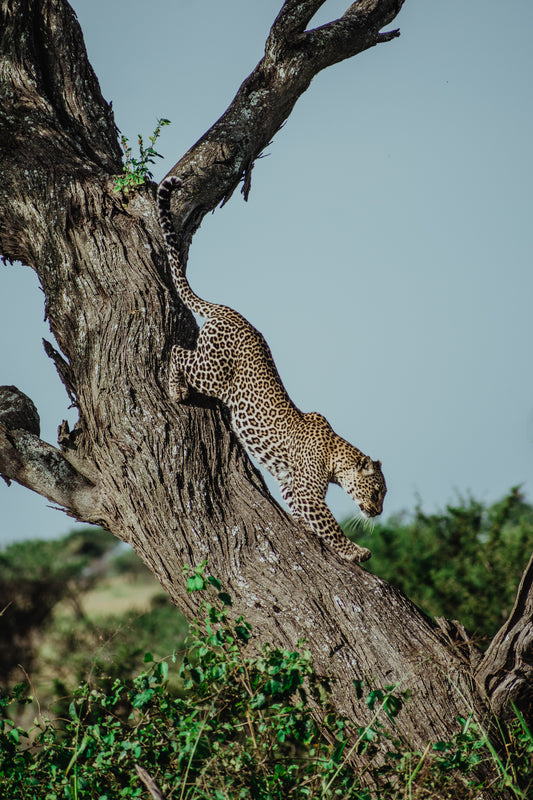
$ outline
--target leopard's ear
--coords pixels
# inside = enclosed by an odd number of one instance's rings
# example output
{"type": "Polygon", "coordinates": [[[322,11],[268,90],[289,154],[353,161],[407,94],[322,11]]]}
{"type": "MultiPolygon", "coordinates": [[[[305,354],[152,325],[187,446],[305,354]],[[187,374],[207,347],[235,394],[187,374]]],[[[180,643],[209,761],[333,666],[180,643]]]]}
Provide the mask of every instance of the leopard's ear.
{"type": "Polygon", "coordinates": [[[381,470],[382,464],[380,460],[378,460],[374,462],[374,466],[381,470]]]}
{"type": "Polygon", "coordinates": [[[360,471],[363,476],[368,476],[374,474],[374,464],[372,460],[369,456],[364,456],[361,462],[360,467],[360,471]]]}

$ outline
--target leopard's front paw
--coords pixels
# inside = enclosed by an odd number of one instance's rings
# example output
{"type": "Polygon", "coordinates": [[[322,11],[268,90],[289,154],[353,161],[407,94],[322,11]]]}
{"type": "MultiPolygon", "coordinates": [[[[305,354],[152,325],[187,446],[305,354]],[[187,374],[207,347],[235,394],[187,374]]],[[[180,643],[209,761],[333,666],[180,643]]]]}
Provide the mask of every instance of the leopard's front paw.
{"type": "Polygon", "coordinates": [[[372,555],[371,551],[367,548],[364,548],[352,542],[347,542],[346,548],[341,551],[340,554],[342,558],[348,561],[364,562],[370,559],[372,555]]]}

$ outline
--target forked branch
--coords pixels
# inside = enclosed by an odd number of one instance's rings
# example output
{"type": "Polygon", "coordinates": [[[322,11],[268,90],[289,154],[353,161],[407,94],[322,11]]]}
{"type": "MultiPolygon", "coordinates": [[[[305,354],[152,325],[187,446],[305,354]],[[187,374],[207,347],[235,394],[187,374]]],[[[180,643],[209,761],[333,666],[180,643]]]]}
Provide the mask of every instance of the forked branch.
{"type": "MultiPolygon", "coordinates": [[[[379,33],[400,11],[404,0],[362,0],[352,4],[341,18],[313,30],[305,30],[324,0],[287,0],[273,24],[267,40],[263,58],[241,86],[230,106],[222,116],[169,172],[183,179],[183,189],[174,200],[178,232],[184,236],[183,253],[185,258],[188,243],[204,215],[230,196],[241,180],[249,179],[253,163],[287,119],[299,97],[304,93],[315,75],[325,68],[399,35],[397,30],[383,34],[379,33]]],[[[246,185],[245,197],[250,191],[246,185]]]]}
{"type": "Polygon", "coordinates": [[[272,26],[267,42],[266,51],[280,42],[289,42],[296,36],[304,32],[312,18],[326,0],[286,0],[272,26]]]}

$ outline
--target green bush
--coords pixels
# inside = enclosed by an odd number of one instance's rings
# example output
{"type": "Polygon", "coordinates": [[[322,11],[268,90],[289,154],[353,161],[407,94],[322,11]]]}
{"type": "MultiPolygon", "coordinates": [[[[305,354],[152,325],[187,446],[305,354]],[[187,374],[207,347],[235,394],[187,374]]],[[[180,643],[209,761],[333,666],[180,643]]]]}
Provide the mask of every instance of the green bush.
{"type": "MultiPolygon", "coordinates": [[[[54,677],[54,697],[46,699],[55,719],[28,696],[28,685],[21,684],[0,694],[0,796],[16,800],[50,800],[88,798],[102,800],[147,796],[136,767],[146,770],[170,800],[304,799],[382,800],[474,800],[482,788],[472,783],[471,771],[481,760],[491,759],[504,785],[516,799],[527,800],[533,786],[533,738],[520,714],[504,734],[505,756],[494,751],[484,732],[470,719],[460,721],[453,741],[429,743],[423,752],[412,752],[398,737],[394,719],[409,701],[392,686],[356,685],[359,700],[375,713],[371,724],[361,728],[335,716],[330,710],[328,682],[317,679],[306,649],[287,651],[265,646],[257,656],[245,655],[252,629],[243,619],[231,621],[231,600],[214,578],[204,577],[204,565],[186,574],[188,591],[213,591],[218,599],[204,604],[204,619],[191,628],[186,650],[180,652],[188,625],[164,596],[154,598],[152,610],[90,620],[80,610],[77,616],[56,615],[53,625],[47,625],[39,661],[54,677]],[[363,753],[367,763],[361,775],[347,765],[351,752],[363,753]]],[[[370,565],[431,613],[459,619],[479,632],[491,635],[511,607],[518,582],[533,544],[533,510],[514,489],[499,503],[487,508],[470,499],[441,513],[427,516],[418,508],[411,518],[398,516],[362,537],[375,553],[370,565]]],[[[11,588],[24,576],[29,577],[28,594],[38,603],[38,586],[55,585],[55,599],[89,584],[101,575],[130,574],[138,580],[137,560],[129,553],[114,557],[115,539],[92,529],[56,542],[13,546],[0,555],[0,581],[11,588]]]]}
{"type": "Polygon", "coordinates": [[[412,516],[400,515],[375,525],[373,532],[356,526],[352,519],[342,525],[349,536],[356,536],[358,543],[371,549],[374,557],[364,566],[398,587],[429,614],[458,620],[482,640],[493,636],[506,619],[513,605],[518,585],[533,548],[533,507],[525,502],[519,490],[514,488],[499,503],[486,507],[471,498],[455,506],[448,506],[445,513],[426,514],[418,507],[412,516]]]}
{"type": "Polygon", "coordinates": [[[398,799],[466,800],[478,797],[481,786],[473,784],[469,771],[484,758],[492,757],[499,768],[502,786],[510,787],[515,797],[525,800],[530,785],[533,738],[520,717],[509,741],[505,763],[492,751],[484,734],[469,720],[461,720],[454,742],[437,742],[422,753],[409,752],[395,734],[394,721],[408,699],[390,687],[365,687],[361,681],[355,686],[359,697],[374,713],[371,725],[356,727],[330,713],[328,685],[316,677],[307,650],[288,651],[266,646],[252,658],[245,653],[253,631],[243,619],[230,620],[230,599],[214,578],[204,579],[201,568],[188,576],[189,589],[203,591],[209,586],[219,595],[216,603],[204,603],[205,620],[191,629],[188,647],[178,668],[176,656],[156,662],[149,652],[144,657],[148,668],[132,680],[116,679],[104,692],[98,683],[84,683],[72,696],[63,719],[52,722],[39,713],[30,731],[9,721],[9,706],[31,701],[22,684],[0,698],[0,773],[3,796],[12,800],[76,800],[81,797],[102,800],[146,796],[137,770],[145,770],[166,797],[193,800],[268,800],[341,798],[345,800],[398,799]],[[354,751],[367,755],[366,775],[356,773],[346,763],[354,751]],[[170,689],[169,676],[176,671],[182,684],[179,693],[170,689]],[[366,785],[369,776],[376,784],[373,794],[366,785]],[[320,724],[311,713],[311,704],[319,712],[320,724]],[[457,782],[458,771],[464,782],[457,782]]]}

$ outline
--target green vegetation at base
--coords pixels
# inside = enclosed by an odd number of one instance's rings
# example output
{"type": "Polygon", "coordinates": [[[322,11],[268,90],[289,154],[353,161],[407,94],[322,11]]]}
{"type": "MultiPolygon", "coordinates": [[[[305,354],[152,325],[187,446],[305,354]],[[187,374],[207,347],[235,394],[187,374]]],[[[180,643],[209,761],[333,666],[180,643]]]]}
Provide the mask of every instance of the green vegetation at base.
{"type": "Polygon", "coordinates": [[[426,514],[418,507],[412,515],[402,514],[376,524],[371,532],[352,520],[345,521],[343,528],[348,535],[372,550],[373,556],[364,566],[398,587],[428,614],[458,620],[483,643],[492,638],[508,616],[514,602],[518,585],[533,549],[533,507],[525,502],[518,489],[514,488],[500,501],[488,507],[470,498],[440,513],[426,514]]]}
{"type": "MultiPolygon", "coordinates": [[[[201,618],[190,630],[184,620],[137,557],[106,532],[91,528],[56,541],[16,544],[0,552],[0,590],[4,612],[0,660],[4,689],[0,691],[0,796],[16,800],[111,800],[149,796],[135,769],[142,766],[170,800],[304,799],[345,800],[474,800],[482,788],[473,782],[471,770],[484,761],[493,763],[500,782],[517,800],[525,800],[533,794],[533,737],[520,713],[502,734],[507,748],[496,754],[481,727],[472,718],[457,720],[457,734],[450,742],[429,742],[421,752],[412,752],[399,735],[395,720],[414,702],[397,687],[357,681],[355,688],[363,708],[372,710],[372,722],[362,728],[332,714],[328,681],[317,677],[303,643],[290,652],[266,646],[252,658],[244,648],[254,633],[244,619],[232,620],[231,599],[214,577],[206,577],[203,565],[184,574],[188,590],[206,592],[201,618]],[[364,772],[354,772],[346,763],[353,751],[365,755],[364,772]],[[18,662],[27,670],[28,680],[20,684],[18,662]],[[21,644],[14,662],[9,637],[13,645],[21,644]],[[373,793],[368,787],[368,777],[376,784],[373,793]]],[[[533,510],[514,489],[499,503],[486,508],[472,499],[432,516],[419,510],[378,525],[371,536],[360,527],[356,532],[375,553],[367,566],[401,588],[429,613],[457,618],[479,634],[492,635],[512,606],[518,582],[533,546],[533,510]]]]}
{"type": "MultiPolygon", "coordinates": [[[[148,668],[131,680],[116,679],[109,690],[85,683],[73,695],[64,718],[53,722],[40,713],[29,731],[11,722],[6,714],[11,703],[31,702],[22,684],[0,698],[0,773],[4,795],[15,800],[76,800],[83,797],[105,800],[145,796],[137,768],[145,769],[166,797],[194,800],[232,800],[249,797],[259,800],[338,798],[368,800],[372,797],[464,800],[479,796],[480,786],[470,778],[471,768],[484,759],[496,758],[484,733],[470,720],[461,720],[461,728],[453,742],[437,742],[418,754],[408,751],[395,729],[395,720],[409,700],[397,687],[369,687],[358,681],[356,688],[361,702],[374,711],[371,724],[359,728],[331,714],[328,682],[317,679],[307,650],[286,651],[264,645],[259,655],[248,657],[244,650],[253,632],[244,619],[230,620],[228,611],[231,601],[214,578],[204,579],[201,568],[188,577],[188,586],[203,591],[209,587],[219,595],[215,602],[203,602],[203,622],[191,627],[187,649],[178,667],[176,655],[155,662],[151,653],[144,655],[148,668]],[[345,763],[353,752],[365,754],[367,766],[362,774],[354,771],[345,763]],[[177,671],[182,686],[179,692],[169,689],[170,671],[177,671]],[[310,706],[320,709],[321,724],[311,715],[310,706]],[[366,786],[370,776],[378,788],[372,793],[366,786]],[[464,777],[458,785],[457,772],[464,777]]],[[[510,735],[507,762],[497,761],[501,782],[522,800],[528,797],[528,767],[533,751],[533,737],[519,716],[510,735]]]]}

